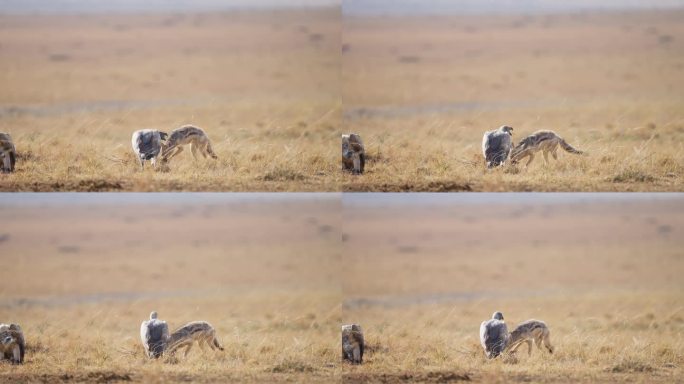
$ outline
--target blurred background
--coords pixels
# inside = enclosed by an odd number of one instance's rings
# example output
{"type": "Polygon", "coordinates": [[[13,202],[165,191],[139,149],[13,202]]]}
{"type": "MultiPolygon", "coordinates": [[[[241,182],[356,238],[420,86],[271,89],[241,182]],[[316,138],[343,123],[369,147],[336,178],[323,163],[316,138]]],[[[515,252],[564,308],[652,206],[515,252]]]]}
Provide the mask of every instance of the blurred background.
{"type": "Polygon", "coordinates": [[[329,381],[337,371],[341,289],[337,273],[340,263],[340,205],[338,195],[188,194],[78,194],[4,195],[0,202],[0,215],[4,224],[0,232],[0,261],[4,267],[0,292],[0,320],[21,324],[28,342],[27,364],[3,370],[0,380],[19,381],[44,377],[47,381],[65,374],[88,381],[101,376],[132,377],[139,381],[219,381],[237,377],[239,381],[278,381],[306,375],[306,381],[329,381]],[[140,324],[153,311],[157,311],[172,331],[190,321],[205,320],[214,326],[226,353],[209,353],[196,348],[181,365],[145,358],[139,334],[140,324]]]}
{"type": "Polygon", "coordinates": [[[13,1],[0,3],[0,129],[11,134],[20,157],[16,173],[0,180],[0,189],[9,190],[285,190],[334,190],[333,169],[337,171],[329,141],[338,136],[340,127],[340,92],[339,88],[341,21],[339,4],[328,1],[159,1],[145,2],[123,1],[13,1]],[[168,132],[185,124],[195,124],[206,131],[220,159],[214,162],[191,162],[190,155],[175,163],[172,174],[136,174],[136,160],[130,146],[132,131],[150,127],[168,132]]]}
{"type": "Polygon", "coordinates": [[[580,381],[607,382],[625,379],[660,382],[676,381],[682,377],[684,314],[684,251],[684,202],[681,194],[498,194],[479,193],[473,194],[349,194],[343,195],[343,321],[362,324],[369,345],[364,367],[343,370],[350,380],[377,380],[384,374],[412,373],[426,382],[431,377],[441,377],[447,382],[452,374],[467,374],[484,382],[553,382],[580,381]],[[486,361],[479,340],[479,323],[490,318],[495,311],[502,311],[510,332],[519,323],[532,318],[548,322],[555,351],[552,357],[535,347],[529,359],[524,345],[518,353],[519,360],[486,361]]]}
{"type": "Polygon", "coordinates": [[[655,0],[651,1],[629,0],[581,0],[570,2],[551,0],[470,0],[431,0],[427,1],[413,0],[343,0],[343,13],[352,14],[419,14],[468,13],[541,13],[568,11],[574,12],[581,11],[630,10],[640,9],[671,8],[684,6],[683,0],[655,0]]]}
{"type": "Polygon", "coordinates": [[[600,1],[574,1],[546,0],[514,1],[501,0],[481,1],[351,0],[343,2],[342,81],[345,129],[362,135],[369,158],[365,179],[345,179],[345,190],[379,190],[400,191],[405,184],[410,190],[539,191],[584,191],[683,190],[684,101],[679,90],[684,84],[684,1],[653,1],[612,0],[600,1]],[[531,164],[529,172],[482,173],[482,134],[503,125],[514,126],[513,138],[515,142],[538,130],[553,130],[574,146],[589,152],[589,157],[560,156],[561,160],[545,166],[542,161],[531,164]]]}
{"type": "Polygon", "coordinates": [[[119,11],[127,12],[142,11],[154,11],[158,12],[179,11],[215,11],[237,9],[256,9],[261,8],[327,6],[339,5],[339,0],[194,0],[153,0],[142,2],[131,0],[115,0],[106,2],[95,0],[28,0],[24,1],[18,0],[6,0],[0,5],[0,9],[4,12],[20,12],[53,13],[119,11]]]}

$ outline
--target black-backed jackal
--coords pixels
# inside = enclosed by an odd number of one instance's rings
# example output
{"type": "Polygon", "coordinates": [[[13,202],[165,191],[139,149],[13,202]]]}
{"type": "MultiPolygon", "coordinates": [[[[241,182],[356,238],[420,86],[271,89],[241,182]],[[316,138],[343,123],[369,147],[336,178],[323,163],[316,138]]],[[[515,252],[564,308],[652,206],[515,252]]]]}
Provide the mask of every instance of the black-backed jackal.
{"type": "Polygon", "coordinates": [[[349,361],[353,364],[361,364],[363,361],[363,355],[365,346],[363,332],[361,328],[358,324],[342,325],[342,354],[343,360],[349,361]]]}
{"type": "Polygon", "coordinates": [[[531,355],[533,341],[541,351],[543,345],[551,354],[555,350],[550,341],[550,332],[546,324],[542,321],[531,319],[519,324],[510,334],[506,350],[513,354],[521,344],[527,343],[528,347],[528,355],[531,355]]]}
{"type": "Polygon", "coordinates": [[[554,132],[549,130],[540,130],[522,139],[513,149],[510,156],[512,162],[516,163],[525,157],[530,157],[525,165],[528,166],[532,161],[536,152],[542,151],[544,157],[545,163],[548,163],[548,154],[551,153],[552,157],[557,160],[557,150],[559,146],[569,153],[578,154],[582,154],[583,152],[574,148],[561,137],[554,132]]]}
{"type": "Polygon", "coordinates": [[[164,150],[162,155],[163,161],[168,161],[182,152],[185,145],[190,145],[192,153],[194,158],[197,159],[197,152],[199,151],[205,159],[208,156],[217,159],[217,155],[213,151],[210,140],[204,131],[200,128],[190,125],[186,125],[172,131],[167,142],[167,146],[164,150]]]}
{"type": "Polygon", "coordinates": [[[0,170],[3,173],[9,173],[13,172],[15,168],[16,158],[16,150],[10,135],[9,134],[0,132],[0,170]]]}
{"type": "Polygon", "coordinates": [[[193,343],[196,341],[202,350],[205,344],[209,346],[213,350],[218,349],[223,351],[224,349],[216,338],[215,330],[208,322],[202,321],[194,321],[183,326],[172,333],[167,339],[165,353],[173,354],[178,349],[185,347],[184,356],[187,356],[192,347],[193,343]]]}
{"type": "Polygon", "coordinates": [[[168,135],[167,133],[151,129],[136,130],[132,135],[132,147],[134,152],[140,163],[141,170],[144,170],[144,162],[150,159],[154,169],[156,167],[156,159],[163,151],[165,147],[164,141],[167,139],[168,135]]]}
{"type": "Polygon", "coordinates": [[[2,354],[0,358],[9,360],[14,364],[20,364],[24,362],[25,346],[25,341],[23,332],[20,326],[16,324],[0,324],[0,350],[2,354]]]}
{"type": "Polygon", "coordinates": [[[343,169],[351,171],[355,174],[360,174],[364,172],[365,164],[365,149],[361,137],[357,134],[351,133],[351,134],[342,134],[342,157],[343,169]]]}

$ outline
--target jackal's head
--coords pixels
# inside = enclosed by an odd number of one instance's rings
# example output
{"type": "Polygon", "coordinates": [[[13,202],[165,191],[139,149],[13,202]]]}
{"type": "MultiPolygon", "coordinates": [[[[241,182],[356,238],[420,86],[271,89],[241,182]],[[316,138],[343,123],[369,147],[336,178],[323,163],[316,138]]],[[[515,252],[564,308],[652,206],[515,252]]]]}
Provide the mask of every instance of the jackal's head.
{"type": "Polygon", "coordinates": [[[516,164],[519,160],[520,156],[521,156],[530,148],[532,143],[532,138],[526,137],[519,142],[511,151],[510,157],[511,163],[516,164]]]}

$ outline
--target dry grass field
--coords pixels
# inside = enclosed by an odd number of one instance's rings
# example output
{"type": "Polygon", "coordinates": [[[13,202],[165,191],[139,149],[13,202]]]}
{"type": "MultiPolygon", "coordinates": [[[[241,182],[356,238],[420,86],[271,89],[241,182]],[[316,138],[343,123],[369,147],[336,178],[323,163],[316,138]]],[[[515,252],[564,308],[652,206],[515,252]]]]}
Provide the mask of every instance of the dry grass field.
{"type": "Polygon", "coordinates": [[[19,156],[16,174],[0,176],[0,190],[159,191],[275,191],[336,190],[340,183],[338,137],[341,130],[341,107],[339,89],[341,21],[339,8],[316,7],[307,9],[164,14],[0,15],[0,131],[12,134],[19,156]],[[130,145],[132,131],[146,127],[169,131],[187,123],[205,128],[220,159],[194,162],[188,151],[171,162],[171,172],[140,171],[130,145]]]}
{"type": "Polygon", "coordinates": [[[339,200],[330,196],[301,199],[270,197],[239,203],[231,197],[208,198],[195,195],[161,197],[155,194],[141,197],[145,201],[161,199],[157,204],[143,203],[136,198],[108,201],[101,195],[81,196],[78,204],[51,201],[51,195],[38,204],[0,204],[4,224],[0,232],[0,261],[3,267],[3,281],[0,287],[0,322],[18,322],[24,329],[28,346],[25,364],[18,366],[1,363],[0,382],[282,382],[323,382],[340,381],[339,330],[341,318],[341,288],[335,277],[340,260],[339,200]],[[188,358],[152,360],[145,358],[139,334],[140,324],[155,309],[172,330],[192,320],[207,320],[215,327],[226,352],[203,351],[194,347],[188,358]]]}
{"type": "Polygon", "coordinates": [[[404,203],[384,203],[379,196],[344,196],[343,223],[344,292],[343,323],[357,322],[364,327],[367,349],[363,366],[343,366],[343,382],[453,382],[457,381],[492,382],[681,382],[684,378],[684,301],[683,206],[681,196],[662,196],[646,200],[638,196],[580,202],[573,197],[563,204],[561,196],[538,196],[523,200],[507,195],[473,197],[489,204],[459,202],[447,195],[424,197],[408,196],[404,203]],[[497,310],[502,311],[510,331],[518,323],[531,318],[547,321],[556,350],[553,356],[534,347],[531,358],[523,347],[514,358],[486,360],[479,342],[479,325],[497,310]]]}
{"type": "Polygon", "coordinates": [[[341,16],[338,7],[290,10],[171,14],[0,15],[0,129],[13,135],[20,156],[16,174],[0,176],[0,190],[159,191],[610,191],[673,191],[682,189],[684,132],[682,88],[684,81],[684,30],[681,10],[547,15],[341,16]],[[527,170],[521,167],[484,171],[480,148],[483,132],[505,124],[515,127],[515,141],[538,129],[552,129],[589,155],[580,157],[562,153],[560,161],[545,166],[539,157],[527,170]],[[132,131],[142,128],[170,130],[190,122],[207,130],[220,159],[194,162],[188,151],[172,163],[170,172],[139,171],[129,143],[132,131]],[[356,131],[364,137],[368,153],[367,173],[358,177],[340,172],[339,134],[356,131]]]}
{"type": "Polygon", "coordinates": [[[663,191],[682,190],[684,179],[684,100],[684,29],[682,9],[665,11],[613,12],[537,15],[347,16],[343,20],[342,90],[344,130],[362,134],[368,154],[367,173],[361,177],[343,176],[343,190],[354,191],[663,191]],[[589,152],[587,157],[560,153],[560,161],[545,166],[540,156],[527,170],[520,167],[485,171],[481,151],[482,133],[505,124],[514,127],[514,142],[539,129],[553,129],[574,146],[589,152]]]}

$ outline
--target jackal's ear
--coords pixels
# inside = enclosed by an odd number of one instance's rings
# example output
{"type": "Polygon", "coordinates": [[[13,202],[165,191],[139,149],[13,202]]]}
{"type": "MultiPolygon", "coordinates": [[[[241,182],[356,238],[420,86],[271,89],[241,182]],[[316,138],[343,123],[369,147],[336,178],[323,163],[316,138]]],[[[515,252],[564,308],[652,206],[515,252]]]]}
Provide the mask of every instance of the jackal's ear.
{"type": "Polygon", "coordinates": [[[168,138],[168,134],[165,132],[160,131],[159,133],[162,140],[166,140],[168,138]]]}

